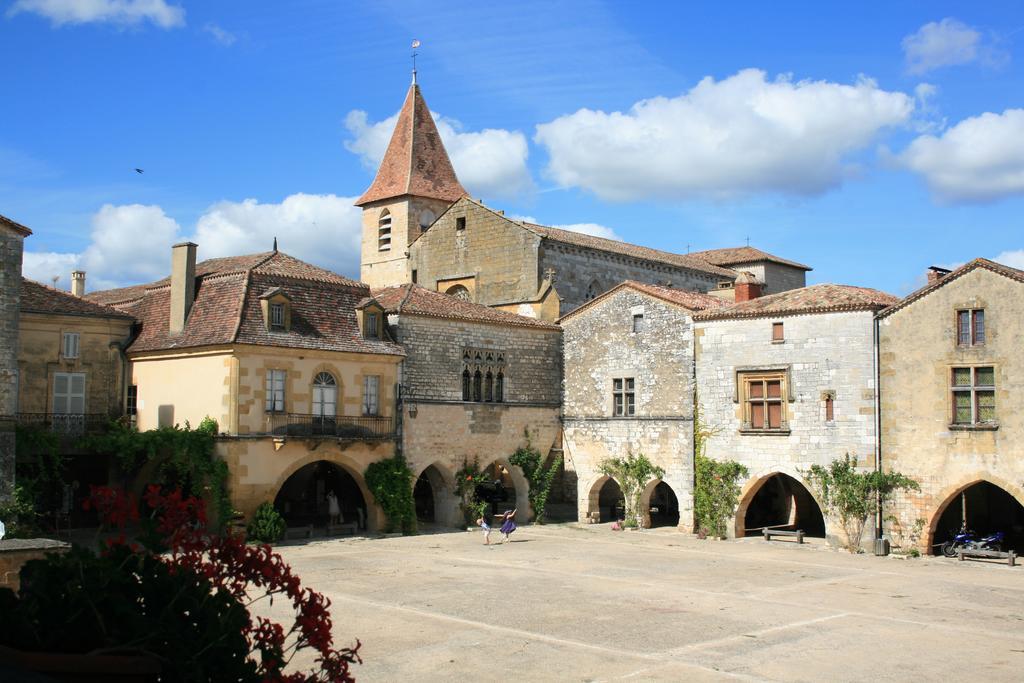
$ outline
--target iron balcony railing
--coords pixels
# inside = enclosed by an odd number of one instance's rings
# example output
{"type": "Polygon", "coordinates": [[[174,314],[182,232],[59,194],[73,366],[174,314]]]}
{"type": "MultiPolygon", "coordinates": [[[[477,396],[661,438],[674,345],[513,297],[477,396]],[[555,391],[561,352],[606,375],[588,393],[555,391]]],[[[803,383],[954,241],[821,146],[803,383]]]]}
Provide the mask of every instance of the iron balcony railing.
{"type": "Polygon", "coordinates": [[[283,413],[267,413],[268,432],[276,436],[347,439],[348,440],[384,440],[396,438],[394,419],[390,417],[366,416],[327,416],[307,414],[283,413]]]}
{"type": "Polygon", "coordinates": [[[30,413],[18,413],[17,418],[18,423],[24,426],[31,426],[45,428],[60,435],[71,436],[79,436],[100,431],[107,427],[113,418],[108,413],[77,414],[30,413]]]}

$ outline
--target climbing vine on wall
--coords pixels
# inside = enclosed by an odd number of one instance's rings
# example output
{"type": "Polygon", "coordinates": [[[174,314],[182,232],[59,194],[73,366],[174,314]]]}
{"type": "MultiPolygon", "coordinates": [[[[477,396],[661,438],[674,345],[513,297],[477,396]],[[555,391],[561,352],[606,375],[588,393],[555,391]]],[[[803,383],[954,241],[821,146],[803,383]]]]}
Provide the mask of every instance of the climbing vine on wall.
{"type": "Polygon", "coordinates": [[[400,531],[404,534],[412,534],[416,532],[416,520],[413,490],[413,474],[404,457],[399,454],[387,459],[374,462],[369,465],[365,473],[366,484],[386,515],[386,532],[400,531]]]}
{"type": "Polygon", "coordinates": [[[517,449],[508,460],[511,465],[520,467],[529,485],[528,497],[535,516],[535,523],[543,524],[546,510],[547,501],[554,477],[562,461],[561,457],[555,457],[545,466],[542,454],[532,444],[529,431],[525,430],[525,445],[517,449]]]}
{"type": "Polygon", "coordinates": [[[727,534],[727,523],[735,512],[741,489],[739,480],[748,476],[748,469],[735,461],[719,461],[706,456],[707,443],[720,430],[716,427],[710,426],[705,421],[695,392],[694,399],[694,463],[695,475],[694,498],[694,522],[695,530],[698,534],[718,536],[723,539],[727,534]]]}
{"type": "Polygon", "coordinates": [[[664,469],[653,464],[643,453],[635,455],[629,452],[625,458],[608,458],[600,463],[599,470],[617,482],[623,494],[625,505],[625,526],[636,528],[642,526],[643,518],[640,501],[644,488],[649,481],[664,477],[664,469]]]}

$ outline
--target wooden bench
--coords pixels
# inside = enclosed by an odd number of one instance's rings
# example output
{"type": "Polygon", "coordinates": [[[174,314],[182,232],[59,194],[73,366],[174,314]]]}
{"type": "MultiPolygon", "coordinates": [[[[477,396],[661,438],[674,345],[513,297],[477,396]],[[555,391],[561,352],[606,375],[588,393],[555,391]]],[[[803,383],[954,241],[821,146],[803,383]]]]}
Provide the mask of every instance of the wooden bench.
{"type": "Polygon", "coordinates": [[[352,535],[356,534],[358,530],[358,522],[345,522],[347,523],[333,524],[328,524],[326,532],[328,536],[344,534],[345,533],[352,535]]]}
{"type": "Polygon", "coordinates": [[[994,559],[1006,559],[1009,567],[1014,567],[1016,563],[1016,553],[1013,551],[1006,552],[991,550],[959,548],[958,551],[958,557],[959,561],[963,561],[968,557],[972,557],[994,559]]]}
{"type": "Polygon", "coordinates": [[[313,527],[312,524],[300,527],[288,527],[285,532],[285,540],[288,540],[298,538],[312,538],[313,532],[313,527]]]}
{"type": "Polygon", "coordinates": [[[800,530],[791,531],[787,530],[763,528],[762,531],[764,537],[766,541],[770,541],[773,536],[779,537],[794,538],[798,544],[803,544],[804,540],[804,532],[800,530]]]}

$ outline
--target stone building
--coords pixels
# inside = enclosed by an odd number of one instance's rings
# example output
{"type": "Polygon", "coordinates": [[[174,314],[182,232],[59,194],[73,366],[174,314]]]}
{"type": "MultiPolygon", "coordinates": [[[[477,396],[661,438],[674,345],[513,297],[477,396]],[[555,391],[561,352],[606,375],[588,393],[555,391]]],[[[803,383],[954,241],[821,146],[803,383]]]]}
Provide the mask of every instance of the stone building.
{"type": "Polygon", "coordinates": [[[520,522],[530,519],[527,484],[519,468],[510,465],[508,457],[528,441],[546,457],[560,456],[561,331],[556,325],[494,309],[411,284],[376,290],[360,307],[364,312],[379,306],[386,316],[390,332],[406,353],[402,368],[402,448],[417,477],[415,494],[419,521],[449,526],[464,523],[455,492],[455,472],[474,461],[508,492],[508,505],[518,507],[520,522]]]}
{"type": "Polygon", "coordinates": [[[618,506],[622,496],[618,483],[598,471],[604,459],[641,453],[666,472],[662,479],[647,482],[641,501],[646,525],[679,527],[688,530],[692,526],[693,472],[693,315],[699,311],[713,311],[725,305],[717,298],[702,294],[627,280],[560,319],[564,334],[565,377],[563,395],[565,467],[576,475],[579,521],[611,521],[622,516],[618,506]]]}
{"type": "Polygon", "coordinates": [[[765,283],[768,293],[803,286],[807,266],[748,247],[678,254],[513,219],[468,198],[454,171],[419,88],[414,81],[408,92],[385,155],[370,188],[355,203],[363,209],[361,280],[375,288],[415,282],[428,289],[459,296],[476,303],[552,321],[628,279],[654,284],[705,292],[724,288],[727,297],[738,272],[749,271],[765,283]]]}
{"type": "Polygon", "coordinates": [[[127,348],[138,429],[189,424],[195,427],[207,416],[219,422],[218,454],[228,463],[231,504],[248,517],[261,502],[274,502],[293,526],[327,521],[326,492],[335,491],[346,522],[378,527],[381,512],[364,484],[363,473],[371,462],[394,455],[396,443],[394,407],[402,349],[389,340],[381,318],[357,315],[356,305],[369,295],[369,287],[276,251],[196,262],[196,244],[184,243],[173,247],[171,276],[151,284],[93,293],[88,299],[116,307],[138,319],[138,331],[127,348]]]}
{"type": "Polygon", "coordinates": [[[927,552],[964,524],[980,533],[1004,531],[1008,546],[1024,552],[1024,414],[1020,398],[1024,393],[1024,304],[1024,272],[983,259],[977,259],[951,272],[932,268],[927,285],[879,314],[881,417],[881,464],[884,469],[898,471],[919,481],[922,491],[900,496],[887,513],[886,530],[897,543],[905,539],[917,520],[922,520],[921,550],[927,552]]]}
{"type": "Polygon", "coordinates": [[[849,452],[864,467],[874,467],[875,413],[873,324],[875,312],[896,302],[896,298],[873,289],[827,284],[816,285],[767,296],[757,296],[757,284],[745,283],[742,288],[755,288],[755,292],[736,291],[740,303],[695,314],[695,333],[697,399],[706,425],[718,431],[708,442],[706,455],[721,460],[734,460],[748,467],[750,477],[742,483],[742,492],[732,531],[737,537],[759,532],[763,527],[800,528],[810,535],[834,536],[831,520],[825,519],[817,500],[804,484],[802,473],[814,464],[825,465],[849,452]]]}
{"type": "Polygon", "coordinates": [[[12,493],[15,479],[15,431],[14,417],[17,412],[19,379],[18,371],[19,321],[23,240],[32,233],[28,228],[0,215],[0,502],[6,501],[12,493]]]}

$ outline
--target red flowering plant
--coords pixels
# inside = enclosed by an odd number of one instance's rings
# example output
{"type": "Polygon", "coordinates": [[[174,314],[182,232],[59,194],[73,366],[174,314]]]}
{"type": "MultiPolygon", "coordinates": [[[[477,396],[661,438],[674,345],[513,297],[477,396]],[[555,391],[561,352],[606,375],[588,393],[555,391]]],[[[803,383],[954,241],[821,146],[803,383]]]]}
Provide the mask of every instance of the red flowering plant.
{"type": "Polygon", "coordinates": [[[0,588],[0,644],[28,651],[146,654],[160,661],[161,673],[171,680],[293,681],[352,681],[350,666],[360,662],[358,640],[352,648],[334,648],[328,598],[306,587],[269,545],[247,545],[240,536],[209,534],[203,501],[151,485],[142,498],[150,514],[142,519],[141,543],[127,543],[125,527],[140,519],[137,501],[123,492],[103,487],[93,489],[87,505],[96,509],[107,528],[117,534],[105,542],[99,554],[77,546],[68,553],[28,562],[22,570],[19,594],[0,588]],[[295,619],[289,628],[250,612],[253,604],[266,598],[271,605],[276,596],[290,603],[295,619]],[[295,655],[304,650],[314,650],[314,670],[285,672],[295,655]]]}

